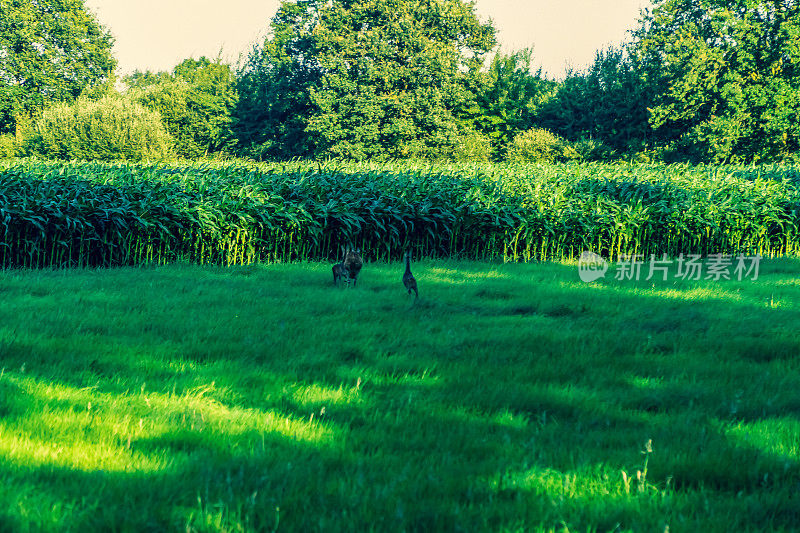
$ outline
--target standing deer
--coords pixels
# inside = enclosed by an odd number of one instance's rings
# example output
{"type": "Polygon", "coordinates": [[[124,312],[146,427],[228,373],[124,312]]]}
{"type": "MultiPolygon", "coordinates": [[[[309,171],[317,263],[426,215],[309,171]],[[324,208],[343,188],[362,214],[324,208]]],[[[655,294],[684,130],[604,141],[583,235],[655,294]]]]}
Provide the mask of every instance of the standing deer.
{"type": "MultiPolygon", "coordinates": [[[[344,266],[344,258],[343,261],[332,266],[334,285],[338,287],[340,280],[346,283],[350,282],[349,281],[348,273],[344,266]]],[[[346,256],[345,249],[346,248],[342,247],[342,252],[343,256],[346,256]]]]}
{"type": "Polygon", "coordinates": [[[360,248],[354,249],[350,248],[345,249],[345,254],[342,266],[345,272],[348,280],[352,280],[354,286],[356,285],[357,277],[362,267],[362,259],[360,255],[360,248]]]}
{"type": "Polygon", "coordinates": [[[406,266],[405,272],[402,279],[405,287],[410,295],[413,289],[413,291],[417,300],[418,296],[417,282],[412,273],[410,267],[410,262],[411,252],[406,251],[404,255],[406,266]]]}

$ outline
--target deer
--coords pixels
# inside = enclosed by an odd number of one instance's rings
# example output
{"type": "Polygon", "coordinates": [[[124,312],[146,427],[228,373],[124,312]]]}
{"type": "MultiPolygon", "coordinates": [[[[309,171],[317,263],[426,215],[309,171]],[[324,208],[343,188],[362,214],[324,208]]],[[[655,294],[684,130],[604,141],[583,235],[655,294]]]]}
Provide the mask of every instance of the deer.
{"type": "Polygon", "coordinates": [[[417,282],[413,275],[411,271],[410,264],[411,253],[407,250],[404,254],[405,264],[406,262],[406,268],[402,279],[404,286],[407,290],[410,296],[412,289],[415,295],[415,301],[418,297],[418,293],[417,282]]]}
{"type": "Polygon", "coordinates": [[[357,281],[357,277],[362,267],[362,259],[360,255],[360,248],[353,249],[352,247],[344,249],[345,254],[342,263],[342,267],[347,276],[348,280],[352,280],[353,286],[355,286],[357,281]]]}
{"type": "MultiPolygon", "coordinates": [[[[335,264],[332,268],[334,285],[338,286],[340,281],[347,283],[349,283],[349,276],[347,271],[344,266],[344,257],[342,262],[335,264]]],[[[342,246],[342,253],[346,258],[346,254],[344,246],[342,246]]]]}

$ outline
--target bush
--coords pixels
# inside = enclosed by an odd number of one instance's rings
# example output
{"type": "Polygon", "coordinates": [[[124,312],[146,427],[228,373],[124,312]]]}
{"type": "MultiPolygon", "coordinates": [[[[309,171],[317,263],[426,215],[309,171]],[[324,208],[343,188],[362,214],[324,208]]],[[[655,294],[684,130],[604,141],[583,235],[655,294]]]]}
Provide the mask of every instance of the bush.
{"type": "Polygon", "coordinates": [[[5,159],[14,157],[16,152],[16,143],[14,135],[8,134],[2,134],[0,137],[0,159],[5,159]]]}
{"type": "Polygon", "coordinates": [[[545,129],[534,128],[517,135],[507,149],[507,160],[515,163],[536,162],[547,163],[564,162],[581,159],[577,151],[564,139],[545,129]]]}
{"type": "Polygon", "coordinates": [[[21,152],[26,155],[54,159],[79,160],[133,160],[162,159],[172,157],[173,138],[165,131],[159,114],[143,107],[122,96],[108,96],[94,102],[83,97],[71,105],[58,104],[45,110],[34,122],[23,128],[21,152]]]}
{"type": "Polygon", "coordinates": [[[460,162],[487,162],[491,160],[492,147],[490,138],[486,135],[475,130],[471,130],[463,133],[458,136],[452,150],[451,156],[452,160],[460,162]]]}
{"type": "Polygon", "coordinates": [[[615,156],[615,151],[608,146],[597,140],[589,138],[583,138],[572,144],[573,149],[576,151],[582,161],[591,162],[608,162],[614,160],[615,156]]]}

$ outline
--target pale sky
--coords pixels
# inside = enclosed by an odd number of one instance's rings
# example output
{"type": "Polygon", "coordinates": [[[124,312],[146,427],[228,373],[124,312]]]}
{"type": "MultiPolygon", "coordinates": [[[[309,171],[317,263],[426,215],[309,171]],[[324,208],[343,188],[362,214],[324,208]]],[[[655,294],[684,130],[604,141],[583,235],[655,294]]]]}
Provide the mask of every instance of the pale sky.
{"type": "MultiPolygon", "coordinates": [[[[269,23],[279,4],[278,0],[86,0],[86,4],[116,38],[114,53],[119,63],[118,72],[124,75],[135,70],[170,70],[185,58],[214,57],[221,51],[224,59],[233,63],[254,44],[263,40],[269,23]]],[[[533,45],[535,67],[542,66],[551,77],[562,77],[567,65],[580,69],[590,64],[597,49],[621,42],[627,38],[627,31],[635,26],[641,9],[650,6],[650,0],[477,0],[477,10],[482,19],[492,18],[503,50],[512,51],[533,45]]]]}

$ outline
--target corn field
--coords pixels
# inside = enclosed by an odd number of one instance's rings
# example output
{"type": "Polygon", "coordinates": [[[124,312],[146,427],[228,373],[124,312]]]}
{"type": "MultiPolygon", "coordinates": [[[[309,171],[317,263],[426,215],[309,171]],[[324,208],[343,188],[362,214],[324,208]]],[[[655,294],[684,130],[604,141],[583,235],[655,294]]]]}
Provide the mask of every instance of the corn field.
{"type": "Polygon", "coordinates": [[[13,268],[133,265],[181,261],[229,265],[298,260],[334,260],[342,243],[360,246],[367,259],[398,259],[408,247],[418,256],[522,261],[570,259],[589,249],[613,259],[625,254],[677,256],[681,253],[757,253],[767,256],[796,255],[800,250],[800,169],[793,167],[724,167],[669,165],[475,165],[431,166],[402,163],[383,165],[299,162],[280,164],[215,163],[159,164],[48,163],[22,160],[0,163],[0,267],[13,268]]]}

